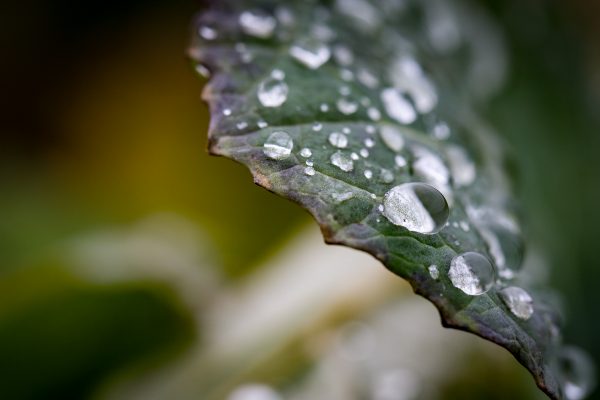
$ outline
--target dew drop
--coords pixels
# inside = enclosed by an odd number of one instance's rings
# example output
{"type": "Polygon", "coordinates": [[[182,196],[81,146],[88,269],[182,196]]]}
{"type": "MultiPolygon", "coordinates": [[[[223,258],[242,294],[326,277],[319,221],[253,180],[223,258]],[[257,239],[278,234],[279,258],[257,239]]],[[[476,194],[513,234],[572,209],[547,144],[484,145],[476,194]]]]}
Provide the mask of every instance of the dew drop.
{"type": "Polygon", "coordinates": [[[428,267],[428,271],[431,277],[432,278],[436,280],[439,278],[439,270],[437,266],[438,265],[431,265],[428,267]]]}
{"type": "Polygon", "coordinates": [[[366,179],[371,179],[373,175],[373,172],[371,170],[367,169],[364,171],[364,175],[366,179]]]}
{"type": "Polygon", "coordinates": [[[379,79],[369,71],[363,68],[362,68],[358,70],[357,74],[357,78],[360,83],[367,87],[371,89],[376,89],[379,85],[379,79]]]}
{"type": "Polygon", "coordinates": [[[387,183],[388,184],[393,182],[394,181],[394,177],[393,172],[387,169],[381,169],[380,174],[380,178],[383,183],[387,183]]]}
{"type": "Polygon", "coordinates": [[[566,400],[583,400],[596,386],[596,375],[594,363],[587,353],[580,349],[574,346],[566,346],[561,349],[557,359],[560,378],[562,382],[562,387],[566,400]]]}
{"type": "Polygon", "coordinates": [[[457,256],[452,260],[448,275],[453,285],[465,293],[474,296],[484,294],[493,286],[495,278],[495,272],[493,267],[487,258],[480,254],[475,252],[468,252],[457,256]]]}
{"type": "Polygon", "coordinates": [[[237,129],[239,130],[243,130],[247,128],[248,127],[248,123],[244,121],[241,121],[236,124],[237,129]]]}
{"type": "Polygon", "coordinates": [[[330,59],[331,53],[329,47],[321,43],[314,41],[307,41],[295,44],[290,48],[289,53],[293,58],[308,68],[314,70],[318,69],[330,59]]]}
{"type": "Polygon", "coordinates": [[[354,164],[352,159],[344,154],[340,151],[335,152],[330,158],[331,163],[343,171],[348,172],[352,171],[354,167],[354,164]]]}
{"type": "Polygon", "coordinates": [[[245,11],[240,14],[239,18],[239,22],[242,29],[248,35],[264,39],[271,37],[276,27],[276,20],[271,16],[262,12],[256,11],[245,11]]]}
{"type": "Polygon", "coordinates": [[[263,146],[263,151],[266,156],[272,159],[279,160],[285,159],[289,157],[293,148],[293,141],[289,134],[285,132],[281,131],[276,131],[271,134],[266,141],[263,146]]]}
{"type": "Polygon", "coordinates": [[[263,129],[267,127],[268,127],[268,123],[267,122],[263,120],[259,120],[257,123],[258,128],[263,129]]]}
{"type": "Polygon", "coordinates": [[[348,143],[348,141],[347,137],[343,134],[339,132],[333,132],[329,135],[328,139],[329,143],[335,147],[340,148],[346,148],[348,143]]]}
{"type": "Polygon", "coordinates": [[[380,128],[380,136],[382,140],[391,151],[397,152],[401,150],[404,146],[405,142],[400,130],[396,127],[391,125],[385,125],[380,128]]]}
{"type": "Polygon", "coordinates": [[[441,140],[445,140],[449,138],[450,136],[450,130],[449,126],[445,123],[443,122],[439,122],[441,123],[436,124],[433,129],[433,135],[436,139],[441,140]]]}
{"type": "Polygon", "coordinates": [[[214,29],[207,26],[201,26],[198,31],[198,33],[203,39],[208,40],[213,40],[217,38],[217,31],[214,29]]]}
{"type": "Polygon", "coordinates": [[[348,127],[343,127],[342,131],[345,135],[346,133],[346,135],[351,133],[351,129],[348,127]]]}
{"type": "Polygon", "coordinates": [[[367,148],[371,148],[375,146],[375,141],[371,138],[366,138],[364,141],[364,143],[367,148]]]}
{"type": "Polygon", "coordinates": [[[351,90],[349,86],[343,85],[344,86],[340,86],[338,90],[339,92],[342,96],[346,96],[350,95],[351,91],[351,90]]]}
{"type": "Polygon", "coordinates": [[[315,171],[314,167],[310,166],[308,166],[304,169],[304,173],[309,176],[314,176],[316,171],[315,171]]]}
{"type": "Polygon", "coordinates": [[[437,186],[443,187],[448,183],[450,175],[449,171],[440,157],[427,148],[420,146],[415,146],[412,150],[415,157],[415,160],[412,165],[415,175],[416,175],[428,183],[437,186]]]}
{"type": "Polygon", "coordinates": [[[409,56],[403,55],[396,58],[392,64],[389,72],[389,76],[395,87],[407,93],[411,96],[418,111],[423,114],[430,112],[437,104],[438,98],[435,90],[432,84],[422,71],[421,67],[413,57],[409,56]]]}
{"type": "Polygon", "coordinates": [[[329,111],[329,106],[327,104],[323,103],[321,103],[319,108],[321,112],[325,112],[324,113],[329,111]]]}
{"type": "Polygon", "coordinates": [[[439,190],[430,185],[422,183],[407,183],[393,187],[385,195],[383,204],[384,206],[384,214],[389,221],[396,225],[402,226],[411,231],[427,234],[431,234],[435,233],[441,229],[447,221],[449,214],[449,209],[447,201],[439,190]]]}
{"type": "Polygon", "coordinates": [[[312,129],[313,131],[318,132],[322,130],[323,126],[321,123],[315,123],[314,125],[313,123],[312,129]]]}
{"type": "Polygon", "coordinates": [[[342,193],[332,193],[332,195],[331,195],[334,201],[338,202],[336,203],[342,203],[340,202],[346,201],[354,197],[354,193],[352,192],[344,192],[342,193]]]}
{"type": "Polygon", "coordinates": [[[271,77],[277,80],[284,80],[285,78],[285,72],[279,69],[273,69],[271,73],[271,77]]]}
{"type": "Polygon", "coordinates": [[[210,78],[211,74],[209,69],[205,66],[202,64],[197,64],[195,67],[196,72],[201,76],[206,79],[210,78]]]}
{"type": "Polygon", "coordinates": [[[257,92],[257,96],[260,102],[264,107],[275,108],[281,106],[287,99],[289,89],[286,83],[272,77],[269,77],[261,82],[257,92]]]}
{"type": "Polygon", "coordinates": [[[375,134],[376,130],[376,128],[372,125],[367,125],[365,129],[367,133],[373,135],[371,134],[375,134]]]}
{"type": "Polygon", "coordinates": [[[228,108],[224,108],[222,112],[224,116],[230,116],[232,114],[232,110],[228,108]]]}
{"type": "Polygon", "coordinates": [[[310,160],[306,160],[305,163],[308,166],[312,166],[310,167],[314,166],[314,161],[309,159],[310,160]]]}
{"type": "Polygon", "coordinates": [[[514,286],[509,286],[499,291],[499,296],[506,305],[515,316],[523,320],[528,320],[532,315],[534,311],[532,297],[522,288],[514,286]]]}
{"type": "Polygon", "coordinates": [[[238,387],[232,392],[231,392],[227,398],[227,400],[282,400],[282,397],[273,389],[269,386],[262,384],[255,384],[245,384],[238,387]]]}
{"type": "Polygon", "coordinates": [[[369,156],[369,151],[365,148],[361,148],[359,152],[360,156],[364,158],[368,158],[369,156]]]}
{"type": "Polygon", "coordinates": [[[354,160],[355,161],[360,159],[358,158],[360,158],[358,154],[354,152],[352,152],[351,155],[350,154],[352,160],[354,160]]]}
{"type": "Polygon", "coordinates": [[[367,116],[373,121],[379,121],[381,118],[381,112],[375,107],[369,107],[367,110],[367,116]]]}
{"type": "Polygon", "coordinates": [[[476,169],[474,164],[469,157],[464,149],[455,145],[450,145],[447,149],[447,154],[451,173],[455,183],[458,187],[467,186],[473,183],[476,177],[476,169]]]}
{"type": "Polygon", "coordinates": [[[344,69],[340,70],[340,75],[341,79],[347,82],[350,82],[354,80],[354,74],[351,70],[347,69],[344,69]]]}
{"type": "Polygon", "coordinates": [[[338,45],[334,47],[333,53],[335,60],[339,65],[346,66],[350,66],[354,61],[354,56],[351,50],[347,47],[343,45],[338,45]]]}
{"type": "Polygon", "coordinates": [[[413,107],[407,99],[395,88],[386,88],[380,93],[381,100],[388,115],[393,119],[403,124],[409,124],[415,121],[417,116],[413,107]]]}
{"type": "Polygon", "coordinates": [[[358,104],[354,102],[348,100],[344,98],[340,98],[336,103],[337,108],[341,113],[345,115],[349,115],[354,113],[356,112],[358,108],[358,104]]]}
{"type": "Polygon", "coordinates": [[[305,147],[306,148],[302,148],[300,152],[300,155],[305,158],[308,158],[312,156],[312,151],[310,149],[305,147]]]}
{"type": "Polygon", "coordinates": [[[394,159],[396,166],[400,168],[404,167],[407,165],[407,161],[406,160],[403,156],[399,155],[396,155],[394,159]]]}

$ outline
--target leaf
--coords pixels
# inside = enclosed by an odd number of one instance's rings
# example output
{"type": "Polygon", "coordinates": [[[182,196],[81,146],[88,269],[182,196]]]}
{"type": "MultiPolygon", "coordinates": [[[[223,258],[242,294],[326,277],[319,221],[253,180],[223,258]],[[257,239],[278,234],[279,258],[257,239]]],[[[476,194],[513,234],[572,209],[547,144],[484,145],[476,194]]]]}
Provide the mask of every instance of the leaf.
{"type": "Polygon", "coordinates": [[[519,210],[502,167],[507,161],[498,138],[476,112],[501,85],[506,68],[501,34],[482,11],[458,2],[369,0],[308,1],[283,3],[272,1],[237,2],[220,0],[197,17],[191,54],[199,74],[210,78],[203,94],[211,109],[210,153],[225,156],[247,165],[258,185],[300,204],[316,218],[328,243],[346,245],[373,254],[391,271],[409,281],[416,293],[430,300],[439,310],[443,325],[471,332],[508,349],[532,374],[538,386],[553,399],[563,398],[556,358],[560,345],[560,317],[549,299],[548,289],[543,289],[521,269],[524,247],[517,215],[519,210]],[[406,184],[423,183],[415,188],[406,184]]]}

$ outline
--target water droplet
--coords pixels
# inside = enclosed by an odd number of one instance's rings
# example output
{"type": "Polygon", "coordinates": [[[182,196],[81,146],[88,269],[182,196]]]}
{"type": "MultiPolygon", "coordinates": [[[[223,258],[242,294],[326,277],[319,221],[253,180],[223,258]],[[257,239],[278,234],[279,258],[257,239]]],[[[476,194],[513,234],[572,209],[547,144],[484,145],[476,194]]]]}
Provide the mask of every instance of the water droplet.
{"type": "Polygon", "coordinates": [[[307,166],[314,166],[314,161],[310,159],[308,160],[306,160],[305,163],[307,166]]]}
{"type": "Polygon", "coordinates": [[[335,166],[342,170],[342,171],[349,172],[353,170],[354,166],[353,160],[340,151],[335,152],[330,158],[331,163],[335,166]]]}
{"type": "Polygon", "coordinates": [[[367,125],[365,129],[365,131],[369,134],[375,134],[376,130],[376,128],[372,125],[367,125]]]}
{"type": "Polygon", "coordinates": [[[271,77],[277,80],[284,80],[285,78],[285,72],[279,69],[273,69],[271,73],[271,77]]]}
{"type": "Polygon", "coordinates": [[[350,95],[351,91],[351,90],[349,86],[343,85],[344,86],[340,86],[338,90],[339,92],[342,96],[346,96],[350,95]]]}
{"type": "Polygon", "coordinates": [[[357,78],[360,83],[367,87],[371,89],[376,89],[379,85],[379,79],[369,71],[363,68],[362,68],[358,70],[357,74],[357,78]]]}
{"type": "Polygon", "coordinates": [[[596,386],[596,373],[594,363],[587,353],[580,349],[574,346],[565,346],[560,351],[557,358],[558,366],[563,392],[567,400],[583,400],[596,386]]]}
{"type": "Polygon", "coordinates": [[[257,125],[260,129],[264,129],[264,128],[268,127],[268,123],[267,122],[263,120],[259,120],[257,123],[257,125]]]}
{"type": "Polygon", "coordinates": [[[415,157],[415,160],[412,166],[415,174],[426,182],[439,187],[443,187],[448,183],[450,174],[441,158],[430,150],[421,146],[414,146],[412,150],[415,157]]]}
{"type": "Polygon", "coordinates": [[[212,40],[216,39],[218,35],[216,30],[207,26],[201,26],[198,31],[199,34],[203,39],[208,40],[212,40]]]}
{"type": "Polygon", "coordinates": [[[444,225],[448,219],[449,211],[448,203],[444,197],[437,189],[430,185],[422,183],[407,183],[394,187],[385,194],[384,201],[384,214],[393,224],[405,227],[411,231],[427,234],[433,234],[440,230],[444,225]]]}
{"type": "Polygon", "coordinates": [[[305,41],[294,45],[290,48],[289,53],[293,58],[308,68],[314,70],[318,69],[330,59],[331,53],[329,47],[321,43],[314,41],[305,41]]]}
{"type": "Polygon", "coordinates": [[[323,125],[320,123],[315,123],[314,125],[313,123],[312,129],[313,131],[318,132],[322,130],[323,125]]]}
{"type": "Polygon", "coordinates": [[[364,175],[366,179],[371,179],[373,175],[372,171],[368,169],[364,171],[364,175]]]}
{"type": "Polygon", "coordinates": [[[287,99],[289,89],[286,83],[272,77],[269,77],[261,82],[257,92],[257,96],[261,104],[265,107],[275,108],[281,106],[287,99]]]}
{"type": "Polygon", "coordinates": [[[387,88],[382,91],[380,97],[387,113],[391,118],[403,124],[409,124],[415,121],[417,115],[413,107],[407,99],[395,88],[387,88]]]}
{"type": "Polygon", "coordinates": [[[379,205],[378,206],[378,211],[382,213],[384,212],[384,208],[382,204],[381,204],[379,205]]]}
{"type": "Polygon", "coordinates": [[[245,384],[238,387],[227,397],[227,400],[282,400],[282,397],[273,389],[269,386],[255,383],[256,384],[245,384]]]}
{"type": "Polygon", "coordinates": [[[532,297],[522,288],[514,286],[510,286],[499,291],[499,295],[502,300],[514,315],[520,319],[527,320],[531,317],[534,311],[532,297]]]}
{"type": "Polygon", "coordinates": [[[351,129],[348,127],[343,127],[342,132],[345,134],[349,134],[351,133],[351,129]]]}
{"type": "Polygon", "coordinates": [[[393,182],[394,180],[394,175],[391,170],[385,169],[381,169],[380,174],[380,178],[383,183],[387,183],[388,184],[393,182]]]}
{"type": "Polygon", "coordinates": [[[316,171],[315,171],[314,167],[310,166],[308,166],[304,169],[304,173],[309,176],[314,176],[316,171]]]}
{"type": "Polygon", "coordinates": [[[354,80],[354,74],[351,70],[347,69],[341,69],[340,71],[340,75],[341,79],[345,81],[350,82],[354,80]]]}
{"type": "Polygon", "coordinates": [[[288,133],[281,131],[277,131],[272,133],[264,144],[263,149],[264,154],[268,157],[277,160],[282,160],[288,158],[293,148],[293,140],[288,133]]]}
{"type": "Polygon", "coordinates": [[[300,152],[300,155],[305,158],[308,158],[312,156],[312,151],[310,149],[305,147],[306,148],[302,148],[300,152]]]}
{"type": "Polygon", "coordinates": [[[244,121],[241,121],[236,124],[237,129],[239,130],[243,130],[247,128],[248,127],[248,123],[244,121]]]}
{"type": "Polygon", "coordinates": [[[495,272],[493,267],[487,258],[480,254],[475,252],[468,252],[457,256],[452,260],[448,275],[453,285],[468,295],[480,295],[486,292],[493,286],[495,278],[495,272]]]}
{"type": "Polygon", "coordinates": [[[224,116],[230,116],[232,114],[232,110],[228,108],[224,108],[222,112],[224,116]]]}
{"type": "Polygon", "coordinates": [[[430,112],[437,104],[438,98],[435,90],[432,84],[422,71],[421,67],[413,57],[403,54],[395,59],[390,68],[389,76],[395,87],[409,94],[414,101],[415,106],[418,111],[423,114],[430,112]]]}
{"type": "Polygon", "coordinates": [[[369,107],[367,110],[367,116],[373,121],[379,121],[381,118],[381,112],[375,107],[369,107]]]}
{"type": "Polygon", "coordinates": [[[428,267],[428,271],[431,277],[432,278],[436,280],[439,278],[439,271],[437,265],[431,265],[428,267]]]}
{"type": "Polygon", "coordinates": [[[407,161],[406,160],[403,156],[399,155],[396,155],[394,159],[396,166],[400,168],[404,167],[407,165],[407,161]]]}
{"type": "Polygon", "coordinates": [[[445,140],[449,138],[451,132],[449,127],[446,123],[442,122],[436,124],[433,129],[433,134],[436,139],[441,140],[445,140]]]}
{"type": "Polygon", "coordinates": [[[352,192],[345,192],[343,193],[332,193],[332,195],[331,195],[334,201],[335,201],[338,203],[348,200],[354,197],[354,193],[352,192]]]}
{"type": "Polygon", "coordinates": [[[476,169],[474,164],[468,156],[464,149],[455,145],[451,145],[447,147],[447,154],[450,168],[454,181],[457,186],[467,186],[473,183],[476,177],[476,169]]]}
{"type": "Polygon", "coordinates": [[[343,148],[347,147],[348,141],[347,137],[343,134],[339,132],[333,132],[329,135],[328,139],[329,143],[335,147],[339,148],[343,148]]]}
{"type": "Polygon", "coordinates": [[[320,111],[324,113],[329,111],[329,106],[327,104],[323,103],[320,106],[320,111]]]}
{"type": "Polygon", "coordinates": [[[345,115],[349,115],[354,113],[356,112],[358,108],[358,104],[354,102],[348,100],[344,98],[340,98],[337,102],[336,104],[338,109],[341,113],[345,115]]]}
{"type": "Polygon", "coordinates": [[[248,35],[264,39],[271,37],[276,27],[276,20],[271,16],[259,11],[245,11],[240,14],[239,18],[239,22],[242,29],[248,35]]]}
{"type": "Polygon", "coordinates": [[[359,159],[359,155],[357,153],[353,152],[351,154],[351,159],[355,161],[359,159]]]}
{"type": "Polygon", "coordinates": [[[359,152],[360,156],[364,158],[368,158],[369,156],[369,151],[365,148],[361,148],[359,152]]]}
{"type": "Polygon", "coordinates": [[[196,72],[201,76],[206,79],[210,78],[211,74],[209,69],[205,66],[202,64],[197,64],[195,67],[196,72]]]}
{"type": "Polygon", "coordinates": [[[391,125],[385,125],[380,128],[380,136],[382,140],[391,151],[397,152],[401,150],[404,146],[404,139],[399,128],[391,125]]]}
{"type": "Polygon", "coordinates": [[[375,146],[375,141],[371,138],[366,138],[364,141],[364,143],[367,148],[371,148],[375,146]]]}

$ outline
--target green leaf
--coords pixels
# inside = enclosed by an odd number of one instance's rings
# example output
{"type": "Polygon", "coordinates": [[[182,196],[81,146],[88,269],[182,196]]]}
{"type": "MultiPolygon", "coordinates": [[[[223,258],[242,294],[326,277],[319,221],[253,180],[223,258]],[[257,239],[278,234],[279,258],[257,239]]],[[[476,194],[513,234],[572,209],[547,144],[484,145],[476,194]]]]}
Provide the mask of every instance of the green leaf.
{"type": "Polygon", "coordinates": [[[522,269],[524,246],[517,215],[519,210],[502,167],[508,162],[497,137],[476,112],[502,84],[506,61],[501,34],[481,10],[460,3],[375,0],[302,1],[285,3],[259,0],[245,2],[220,0],[199,15],[194,27],[194,40],[190,53],[200,74],[210,78],[203,94],[211,109],[210,153],[234,159],[250,168],[256,183],[303,206],[316,218],[328,243],[346,245],[373,254],[391,271],[409,281],[416,293],[430,300],[439,310],[443,325],[471,332],[507,348],[532,374],[538,386],[552,398],[563,398],[556,358],[560,347],[560,317],[545,290],[522,269]]]}

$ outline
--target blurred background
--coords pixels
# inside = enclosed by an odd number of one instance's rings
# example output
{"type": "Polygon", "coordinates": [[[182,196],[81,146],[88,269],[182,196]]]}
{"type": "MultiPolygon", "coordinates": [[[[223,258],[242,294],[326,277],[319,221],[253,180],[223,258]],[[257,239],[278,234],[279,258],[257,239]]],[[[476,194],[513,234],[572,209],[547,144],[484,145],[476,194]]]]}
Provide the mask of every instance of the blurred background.
{"type": "MultiPolygon", "coordinates": [[[[323,246],[318,228],[300,208],[253,185],[248,171],[235,163],[205,154],[208,111],[200,99],[202,84],[185,56],[192,16],[203,4],[188,0],[103,1],[34,0],[3,4],[0,16],[0,384],[0,399],[232,399],[236,400],[309,399],[543,399],[526,371],[505,351],[474,336],[441,328],[436,310],[370,257],[345,248],[323,246]]],[[[526,235],[531,242],[528,261],[544,265],[549,283],[562,294],[566,319],[565,340],[585,348],[598,363],[600,356],[598,229],[600,222],[600,3],[586,1],[514,0],[499,2],[480,0],[506,31],[511,70],[506,86],[485,111],[487,119],[503,134],[515,157],[511,169],[524,204],[526,235]]]]}

